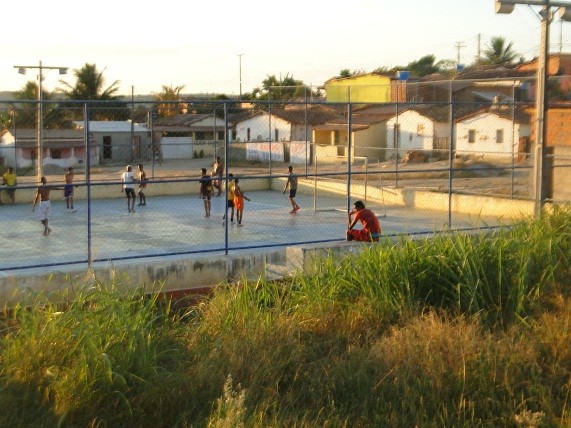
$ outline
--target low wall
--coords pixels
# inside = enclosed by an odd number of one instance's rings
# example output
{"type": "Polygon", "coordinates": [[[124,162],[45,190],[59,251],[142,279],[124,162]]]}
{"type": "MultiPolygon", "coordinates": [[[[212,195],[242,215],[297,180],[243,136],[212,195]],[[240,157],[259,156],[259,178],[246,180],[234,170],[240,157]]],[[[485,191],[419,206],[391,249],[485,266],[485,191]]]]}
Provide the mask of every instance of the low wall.
{"type": "Polygon", "coordinates": [[[138,260],[95,263],[92,267],[69,266],[50,268],[49,273],[44,269],[38,268],[21,271],[0,272],[0,305],[12,305],[18,302],[31,302],[37,293],[56,296],[60,299],[73,296],[79,289],[87,287],[99,282],[106,284],[114,283],[126,291],[139,287],[144,287],[150,291],[175,292],[179,290],[199,290],[228,282],[235,282],[245,279],[254,280],[264,275],[268,265],[286,265],[286,250],[252,252],[241,254],[198,257],[173,256],[138,260]]]}
{"type": "MultiPolygon", "coordinates": [[[[156,182],[150,181],[145,190],[146,195],[150,197],[156,196],[177,195],[198,195],[200,186],[198,181],[180,181],[156,182]]],[[[121,190],[122,186],[118,183],[113,184],[102,182],[93,182],[90,190],[92,199],[97,199],[120,198],[125,196],[121,190]]],[[[16,203],[28,203],[32,204],[36,194],[36,188],[17,188],[15,195],[16,203]]],[[[270,187],[268,178],[247,178],[247,191],[267,190],[270,187]]],[[[87,187],[82,184],[77,184],[74,190],[74,200],[87,200],[87,187]]],[[[63,184],[53,184],[57,187],[51,192],[50,197],[51,201],[60,201],[65,199],[63,193],[63,184]]],[[[5,203],[9,201],[8,196],[6,192],[2,192],[1,199],[5,203]]]]}
{"type": "MultiPolygon", "coordinates": [[[[365,199],[369,202],[387,205],[404,206],[416,209],[425,209],[446,211],[450,208],[453,212],[486,216],[499,216],[505,218],[519,218],[534,215],[534,202],[530,200],[524,200],[478,195],[452,194],[450,198],[447,193],[423,191],[412,189],[385,189],[370,185],[358,184],[352,183],[351,188],[352,200],[365,199]]],[[[306,179],[299,179],[298,193],[307,194],[317,194],[315,196],[346,195],[347,189],[346,183],[329,180],[320,180],[316,186],[314,180],[306,179]]],[[[272,179],[272,189],[282,190],[285,182],[283,178],[272,179]]]]}

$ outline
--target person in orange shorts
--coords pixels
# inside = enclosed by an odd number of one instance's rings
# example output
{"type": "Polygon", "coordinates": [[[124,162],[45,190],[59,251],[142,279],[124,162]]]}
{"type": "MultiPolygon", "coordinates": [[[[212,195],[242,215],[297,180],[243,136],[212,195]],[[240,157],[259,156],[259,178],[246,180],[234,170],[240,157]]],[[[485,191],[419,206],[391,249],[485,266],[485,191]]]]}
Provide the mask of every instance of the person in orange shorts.
{"type": "Polygon", "coordinates": [[[348,213],[348,227],[346,235],[346,239],[349,241],[356,241],[371,242],[378,241],[381,233],[381,226],[375,213],[369,209],[366,208],[364,203],[359,200],[354,203],[354,209],[348,213]],[[358,221],[360,221],[363,227],[362,229],[358,230],[353,229],[358,221]]]}
{"type": "Polygon", "coordinates": [[[243,213],[244,205],[244,200],[251,201],[248,197],[247,198],[239,185],[239,179],[235,177],[234,184],[232,189],[234,196],[234,203],[236,214],[237,226],[242,226],[243,213]]]}

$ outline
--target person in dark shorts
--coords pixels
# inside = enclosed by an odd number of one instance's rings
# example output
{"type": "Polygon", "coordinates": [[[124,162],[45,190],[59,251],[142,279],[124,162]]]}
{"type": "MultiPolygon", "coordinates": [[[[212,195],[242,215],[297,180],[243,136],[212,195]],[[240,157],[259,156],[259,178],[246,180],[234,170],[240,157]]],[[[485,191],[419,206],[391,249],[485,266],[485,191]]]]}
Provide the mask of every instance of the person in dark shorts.
{"type": "Polygon", "coordinates": [[[354,209],[348,213],[348,228],[346,234],[346,239],[349,241],[358,241],[369,242],[378,241],[381,233],[381,226],[375,213],[369,209],[365,208],[365,204],[361,200],[354,202],[354,209]],[[362,229],[358,230],[353,229],[358,221],[360,221],[363,227],[362,229]]]}
{"type": "Polygon", "coordinates": [[[127,198],[128,212],[133,213],[135,212],[134,206],[136,198],[135,191],[135,183],[136,181],[133,175],[132,166],[128,165],[125,172],[122,173],[122,192],[125,192],[127,198]]]}
{"type": "Polygon", "coordinates": [[[207,169],[202,167],[201,171],[202,175],[199,181],[200,185],[200,192],[199,196],[203,199],[204,203],[205,213],[205,217],[210,217],[211,211],[211,199],[213,191],[213,185],[211,176],[207,174],[207,169]]]}
{"type": "Polygon", "coordinates": [[[73,184],[74,176],[74,172],[72,167],[69,167],[64,176],[65,183],[64,188],[64,195],[66,202],[66,207],[68,212],[76,212],[76,209],[74,209],[74,188],[73,184]]]}
{"type": "Polygon", "coordinates": [[[139,189],[138,193],[139,199],[139,206],[143,206],[146,205],[146,201],[145,190],[147,186],[147,180],[146,173],[144,170],[143,164],[139,164],[138,166],[139,170],[139,189]]]}
{"type": "Polygon", "coordinates": [[[288,178],[284,189],[282,194],[285,194],[289,186],[289,199],[292,206],[290,213],[295,214],[300,208],[294,199],[296,195],[298,184],[298,178],[293,172],[293,168],[290,164],[288,167],[288,178]]]}
{"type": "Polygon", "coordinates": [[[234,198],[233,187],[234,185],[233,174],[229,172],[228,176],[227,203],[226,208],[226,212],[223,216],[223,224],[225,223],[229,207],[231,210],[231,218],[230,216],[231,221],[230,224],[234,226],[234,211],[235,213],[234,198]]]}
{"type": "MultiPolygon", "coordinates": [[[[8,171],[3,174],[2,178],[2,182],[4,189],[8,195],[12,204],[16,203],[15,202],[15,192],[17,185],[17,176],[12,167],[8,167],[8,171]]],[[[1,200],[0,203],[1,205],[1,200]]]]}

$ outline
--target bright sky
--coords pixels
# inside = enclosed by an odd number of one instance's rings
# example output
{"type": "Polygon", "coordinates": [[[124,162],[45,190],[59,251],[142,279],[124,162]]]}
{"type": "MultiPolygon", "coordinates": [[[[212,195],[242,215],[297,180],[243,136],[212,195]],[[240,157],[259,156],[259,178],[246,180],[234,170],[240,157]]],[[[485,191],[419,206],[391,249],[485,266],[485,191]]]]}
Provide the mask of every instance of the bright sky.
{"type": "MultiPolygon", "coordinates": [[[[80,68],[87,63],[95,63],[104,76],[108,85],[119,79],[121,94],[145,94],[161,92],[162,85],[184,86],[183,93],[222,93],[237,95],[240,89],[240,61],[243,94],[259,86],[268,75],[290,76],[318,87],[343,69],[371,71],[378,67],[404,65],[432,53],[438,59],[456,60],[458,52],[455,44],[466,45],[460,49],[461,62],[471,63],[477,54],[478,34],[481,34],[481,49],[485,49],[493,36],[501,36],[514,43],[514,49],[528,60],[538,55],[540,24],[537,7],[518,5],[511,15],[496,15],[493,0],[360,0],[346,1],[294,0],[276,2],[271,0],[213,1],[184,1],[166,0],[147,2],[100,0],[96,2],[19,0],[10,3],[9,12],[2,21],[3,50],[0,62],[0,90],[17,91],[37,76],[37,70],[29,70],[26,76],[19,75],[13,65],[67,66],[71,70],[80,68]]],[[[563,51],[571,51],[571,23],[560,24],[558,17],[551,27],[551,50],[558,53],[561,30],[563,51]]],[[[58,85],[58,70],[44,71],[44,88],[50,92],[58,85]]],[[[72,84],[76,81],[71,74],[63,77],[72,84]]]]}

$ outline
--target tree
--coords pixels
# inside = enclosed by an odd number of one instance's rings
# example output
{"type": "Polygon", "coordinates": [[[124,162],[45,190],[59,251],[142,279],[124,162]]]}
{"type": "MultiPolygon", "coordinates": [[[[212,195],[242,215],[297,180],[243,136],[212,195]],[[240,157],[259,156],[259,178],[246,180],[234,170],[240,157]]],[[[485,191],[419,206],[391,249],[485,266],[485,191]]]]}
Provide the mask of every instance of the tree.
{"type": "Polygon", "coordinates": [[[436,59],[434,55],[425,55],[418,60],[409,63],[405,68],[410,71],[412,76],[421,77],[436,73],[440,70],[436,63],[436,59]]]}
{"type": "MultiPolygon", "coordinates": [[[[39,85],[33,81],[28,81],[21,90],[15,93],[15,98],[20,101],[34,101],[32,102],[23,102],[16,104],[14,115],[18,127],[23,128],[34,128],[37,126],[38,98],[39,85]]],[[[71,123],[64,110],[57,103],[51,102],[53,98],[52,94],[42,90],[43,118],[43,127],[48,129],[63,128],[69,128],[71,123]]]]}
{"type": "Polygon", "coordinates": [[[483,52],[484,56],[482,63],[486,65],[510,65],[518,55],[513,49],[513,42],[507,44],[505,38],[501,37],[492,37],[487,49],[483,52]]]}
{"type": "MultiPolygon", "coordinates": [[[[93,104],[90,110],[90,120],[124,120],[130,116],[126,103],[116,101],[120,98],[117,94],[120,81],[116,80],[110,85],[105,88],[105,79],[103,76],[103,71],[99,71],[96,65],[86,63],[82,68],[72,71],[77,81],[72,85],[60,79],[59,83],[64,86],[56,89],[60,93],[64,94],[67,99],[79,101],[107,101],[104,107],[99,107],[97,103],[93,104]]],[[[81,110],[72,115],[76,118],[80,118],[84,115],[81,110]]],[[[66,105],[70,107],[78,104],[70,103],[66,105]]]]}
{"type": "Polygon", "coordinates": [[[173,86],[162,85],[162,92],[153,95],[156,102],[159,102],[157,109],[158,117],[161,118],[171,116],[176,114],[185,113],[188,111],[188,104],[183,102],[182,103],[181,92],[185,86],[177,86],[173,88],[173,86]]]}
{"type": "Polygon", "coordinates": [[[119,96],[116,95],[120,81],[117,80],[104,89],[105,81],[103,76],[103,72],[98,71],[96,65],[87,63],[80,69],[75,69],[73,73],[76,78],[76,83],[72,85],[62,80],[59,82],[65,87],[57,89],[66,95],[69,100],[97,100],[106,101],[119,99],[119,96]]]}
{"type": "Polygon", "coordinates": [[[367,73],[362,69],[357,69],[352,71],[348,69],[342,69],[339,74],[338,77],[341,78],[346,78],[361,75],[367,73]]]}
{"type": "Polygon", "coordinates": [[[12,112],[10,111],[0,111],[0,131],[3,131],[9,129],[12,123],[12,112]]]}
{"type": "MultiPolygon", "coordinates": [[[[252,92],[251,97],[255,99],[286,100],[290,100],[296,98],[300,98],[311,97],[312,93],[311,89],[300,80],[297,80],[288,73],[285,77],[279,79],[274,75],[268,76],[262,83],[262,88],[255,88],[252,92]]],[[[313,95],[318,96],[315,92],[313,95]]]]}

